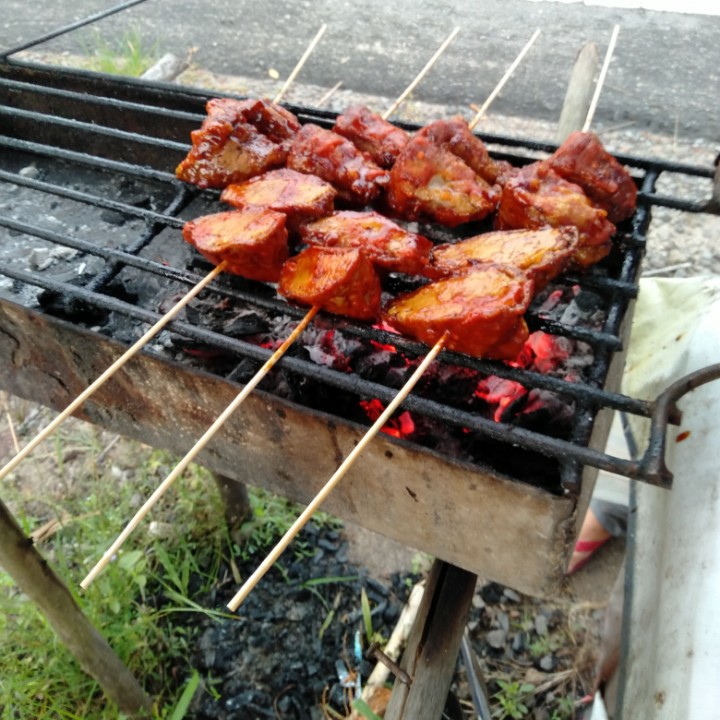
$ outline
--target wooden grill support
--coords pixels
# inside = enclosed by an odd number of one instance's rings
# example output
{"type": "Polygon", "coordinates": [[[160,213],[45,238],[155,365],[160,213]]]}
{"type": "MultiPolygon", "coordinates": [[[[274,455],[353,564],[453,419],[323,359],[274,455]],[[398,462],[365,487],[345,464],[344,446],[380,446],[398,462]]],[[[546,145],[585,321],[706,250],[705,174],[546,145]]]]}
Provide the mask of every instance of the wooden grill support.
{"type": "Polygon", "coordinates": [[[384,716],[385,720],[436,720],[441,717],[455,668],[465,627],[477,580],[476,575],[436,559],[431,569],[421,604],[400,666],[410,676],[412,683],[408,685],[399,680],[395,681],[389,704],[384,716]]]}
{"type": "Polygon", "coordinates": [[[127,717],[134,718],[149,717],[152,707],[152,699],[145,692],[136,679],[84,614],[68,589],[43,558],[4,504],[0,501],[0,564],[12,578],[17,585],[36,605],[45,616],[60,639],[76,659],[86,673],[96,680],[106,694],[127,717]]]}

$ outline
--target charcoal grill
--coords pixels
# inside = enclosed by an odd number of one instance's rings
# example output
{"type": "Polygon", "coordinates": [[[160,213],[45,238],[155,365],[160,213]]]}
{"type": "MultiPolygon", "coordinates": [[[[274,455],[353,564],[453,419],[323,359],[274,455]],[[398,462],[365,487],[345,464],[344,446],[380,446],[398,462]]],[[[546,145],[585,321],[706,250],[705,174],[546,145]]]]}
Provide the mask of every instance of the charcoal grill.
{"type": "MultiPolygon", "coordinates": [[[[201,124],[208,95],[201,91],[75,71],[64,71],[7,59],[0,63],[0,180],[2,253],[0,259],[0,385],[10,392],[61,410],[105,369],[175,299],[202,278],[210,268],[181,240],[180,229],[187,219],[220,209],[217,193],[189,187],[175,179],[174,168],[188,150],[190,132],[201,124]]],[[[562,399],[573,412],[566,434],[522,425],[504,416],[495,419],[434,395],[431,387],[410,396],[403,407],[411,413],[455,430],[454,450],[384,435],[376,439],[327,502],[328,511],[471,571],[537,596],[556,588],[599,468],[668,487],[670,480],[656,436],[641,461],[626,461],[603,453],[613,411],[651,418],[655,404],[618,393],[633,306],[653,205],[700,212],[706,204],[659,195],[654,187],[663,172],[712,179],[713,169],[621,156],[640,186],[638,213],[619,230],[612,256],[583,276],[565,276],[550,288],[561,294],[572,289],[592,298],[600,326],[564,323],[534,304],[528,316],[530,328],[569,338],[590,348],[592,363],[577,381],[448,352],[441,354],[441,367],[502,378],[562,399]],[[463,450],[463,441],[477,448],[471,459],[463,450]]],[[[234,397],[241,382],[272,353],[256,340],[255,318],[280,327],[306,312],[279,299],[271,288],[224,276],[207,291],[196,308],[174,323],[89,400],[79,417],[146,443],[184,454],[234,397]],[[231,314],[234,332],[207,322],[218,310],[231,314]]],[[[274,381],[260,386],[199,457],[200,463],[219,473],[267,488],[301,502],[309,501],[366,430],[349,408],[372,399],[388,402],[396,393],[398,382],[317,364],[299,349],[282,360],[274,381]],[[289,384],[300,388],[289,401],[280,390],[289,384]]],[[[422,356],[428,348],[373,327],[322,316],[315,324],[354,343],[393,345],[404,358],[422,356]]],[[[495,155],[520,166],[553,149],[551,145],[495,135],[480,135],[495,155]]],[[[308,107],[288,106],[301,120],[331,127],[335,115],[308,107]]],[[[437,228],[421,228],[434,238],[448,240],[437,228]]]]}

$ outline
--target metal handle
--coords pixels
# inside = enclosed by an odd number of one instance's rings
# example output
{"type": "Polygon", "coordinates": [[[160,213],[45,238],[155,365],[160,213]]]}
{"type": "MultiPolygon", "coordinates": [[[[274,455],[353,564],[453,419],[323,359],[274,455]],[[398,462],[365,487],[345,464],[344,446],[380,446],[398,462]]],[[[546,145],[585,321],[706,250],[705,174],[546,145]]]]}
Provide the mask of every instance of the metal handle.
{"type": "Polygon", "coordinates": [[[658,396],[654,404],[654,409],[651,419],[650,435],[646,452],[638,462],[638,477],[648,482],[668,489],[672,487],[673,474],[667,467],[665,462],[666,434],[667,426],[670,421],[681,420],[682,414],[675,404],[682,396],[702,385],[720,378],[720,364],[714,364],[689,374],[674,383],[658,396]]]}

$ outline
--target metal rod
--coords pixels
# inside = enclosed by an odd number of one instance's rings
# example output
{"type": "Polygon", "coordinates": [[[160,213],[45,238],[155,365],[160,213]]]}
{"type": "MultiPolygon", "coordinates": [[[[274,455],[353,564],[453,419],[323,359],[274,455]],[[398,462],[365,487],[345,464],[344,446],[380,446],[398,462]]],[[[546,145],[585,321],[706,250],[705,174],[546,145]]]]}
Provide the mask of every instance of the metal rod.
{"type": "Polygon", "coordinates": [[[44,35],[11,48],[0,53],[0,59],[5,59],[11,55],[43,43],[67,33],[98,21],[146,1],[147,0],[128,0],[128,1],[115,6],[65,26],[44,35]]]}
{"type": "MultiPolygon", "coordinates": [[[[494,362],[445,351],[444,355],[447,362],[471,369],[486,375],[492,375],[515,381],[528,387],[546,390],[593,405],[622,410],[645,417],[651,417],[652,409],[650,403],[579,383],[571,383],[552,376],[529,371],[494,362]]],[[[57,294],[84,301],[96,307],[144,322],[155,322],[160,315],[136,306],[80,287],[56,281],[0,264],[0,273],[24,283],[36,286],[57,294]]],[[[59,243],[137,268],[171,280],[192,284],[200,280],[196,274],[181,271],[141,257],[135,257],[120,250],[94,249],[87,242],[76,239],[65,241],[50,231],[37,232],[37,237],[59,243]]],[[[386,400],[392,391],[382,385],[294,358],[289,358],[287,367],[291,371],[313,377],[334,387],[365,396],[386,400]]],[[[232,353],[262,361],[266,359],[268,351],[258,346],[202,328],[176,321],[172,325],[174,331],[186,337],[232,353]]],[[[398,351],[415,355],[424,351],[426,346],[385,332],[357,326],[349,326],[342,331],[353,336],[394,345],[398,351]]],[[[263,298],[249,292],[244,292],[225,287],[218,287],[213,290],[222,296],[254,305],[270,311],[300,316],[298,309],[273,298],[263,298]]],[[[417,399],[416,411],[431,414],[440,412],[440,403],[417,399]]],[[[0,217],[0,225],[23,233],[23,226],[0,217]]],[[[455,423],[478,429],[467,416],[455,423]]]]}

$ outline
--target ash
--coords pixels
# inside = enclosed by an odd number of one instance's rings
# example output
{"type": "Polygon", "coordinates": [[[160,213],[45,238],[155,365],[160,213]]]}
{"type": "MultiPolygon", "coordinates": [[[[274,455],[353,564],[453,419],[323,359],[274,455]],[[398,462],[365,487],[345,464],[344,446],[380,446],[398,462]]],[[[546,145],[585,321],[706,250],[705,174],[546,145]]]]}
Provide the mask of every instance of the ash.
{"type": "MultiPolygon", "coordinates": [[[[368,647],[361,607],[361,593],[364,589],[370,603],[373,632],[389,637],[417,576],[395,574],[383,582],[368,576],[367,570],[348,562],[348,542],[338,530],[310,522],[279,561],[255,588],[233,619],[214,619],[206,616],[188,629],[194,636],[189,664],[210,680],[205,692],[197,693],[188,717],[199,720],[282,718],[288,720],[323,718],[322,705],[328,706],[345,716],[346,691],[338,673],[339,667],[366,680],[373,667],[362,652],[368,647]]],[[[226,606],[237,589],[230,567],[224,566],[217,575],[221,579],[208,595],[193,598],[200,606],[227,614],[226,606]]],[[[241,575],[247,578],[264,556],[259,550],[254,557],[237,565],[241,575]]]]}

